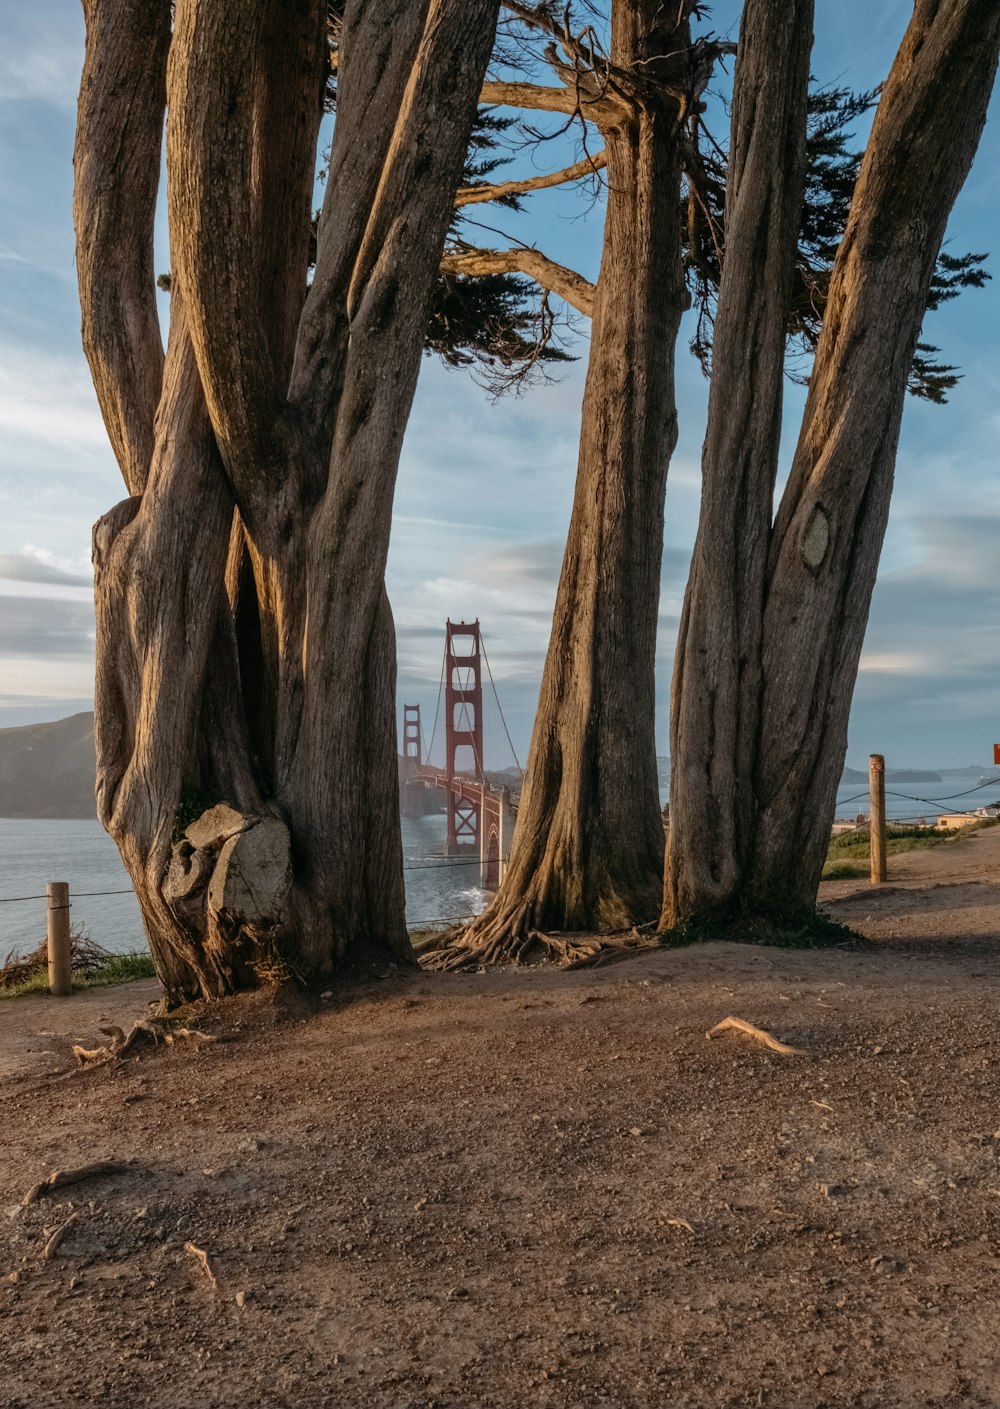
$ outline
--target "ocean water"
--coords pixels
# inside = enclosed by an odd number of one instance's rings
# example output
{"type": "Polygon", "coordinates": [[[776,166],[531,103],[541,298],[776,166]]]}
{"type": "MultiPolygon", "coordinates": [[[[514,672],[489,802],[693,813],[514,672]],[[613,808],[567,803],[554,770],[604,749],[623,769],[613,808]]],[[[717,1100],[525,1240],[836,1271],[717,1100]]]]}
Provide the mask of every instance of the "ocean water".
{"type": "MultiPolygon", "coordinates": [[[[922,820],[933,826],[942,813],[972,812],[1000,800],[1000,780],[981,786],[977,779],[968,775],[950,777],[944,773],[941,783],[886,783],[886,818],[915,823],[922,820]]],[[[853,820],[856,816],[867,815],[870,806],[867,783],[843,784],[838,788],[836,817],[841,820],[853,820]]]]}
{"type": "MultiPolygon", "coordinates": [[[[0,820],[0,962],[10,950],[26,951],[44,940],[46,924],[45,884],[50,880],[70,883],[72,922],[82,925],[92,939],[117,952],[146,947],[138,905],[115,845],[96,820],[0,820]]],[[[478,887],[479,862],[445,857],[445,814],[402,819],[408,922],[413,928],[430,921],[466,918],[483,910],[488,895],[478,887]]]]}
{"type": "MultiPolygon", "coordinates": [[[[73,922],[81,925],[94,940],[117,952],[146,946],[138,906],[115,845],[96,820],[0,820],[0,962],[10,950],[24,951],[37,945],[45,937],[45,885],[49,880],[69,882],[73,922]]],[[[409,926],[469,917],[483,910],[489,896],[479,887],[479,859],[446,858],[444,813],[402,820],[407,916],[409,926]]],[[[968,776],[931,784],[887,784],[887,817],[933,824],[941,812],[970,811],[1000,799],[1000,783],[979,788],[968,776]]],[[[836,816],[844,820],[868,813],[867,786],[846,783],[838,789],[836,816]]]]}

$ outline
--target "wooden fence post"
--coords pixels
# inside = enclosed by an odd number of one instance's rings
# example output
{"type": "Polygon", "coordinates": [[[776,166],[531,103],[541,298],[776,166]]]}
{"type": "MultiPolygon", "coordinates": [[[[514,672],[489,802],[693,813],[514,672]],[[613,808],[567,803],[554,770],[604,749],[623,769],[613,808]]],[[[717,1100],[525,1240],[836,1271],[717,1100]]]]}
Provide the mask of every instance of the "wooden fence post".
{"type": "Polygon", "coordinates": [[[67,996],[72,992],[69,884],[64,882],[49,882],[46,887],[47,899],[47,940],[49,983],[50,991],[53,996],[67,996]]]}
{"type": "Polygon", "coordinates": [[[869,776],[870,796],[870,876],[872,884],[881,884],[887,881],[886,824],[885,782],[885,757],[874,753],[870,758],[869,776]]]}

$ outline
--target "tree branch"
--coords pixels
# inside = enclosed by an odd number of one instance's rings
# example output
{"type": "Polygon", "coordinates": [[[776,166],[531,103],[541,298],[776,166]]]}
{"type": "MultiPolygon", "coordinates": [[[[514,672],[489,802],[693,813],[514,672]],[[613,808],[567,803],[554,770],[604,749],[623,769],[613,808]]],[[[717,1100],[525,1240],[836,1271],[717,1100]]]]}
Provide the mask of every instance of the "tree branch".
{"type": "Polygon", "coordinates": [[[578,93],[571,87],[550,87],[521,81],[487,80],[482,86],[479,100],[482,105],[503,106],[560,113],[572,116],[577,115],[594,122],[600,127],[611,125],[620,122],[627,111],[623,104],[605,94],[589,96],[583,89],[578,93]]]}
{"type": "Polygon", "coordinates": [[[568,183],[596,173],[606,167],[608,162],[604,150],[592,156],[586,156],[573,165],[551,173],[519,181],[515,180],[499,183],[482,183],[458,189],[455,203],[458,207],[497,200],[504,197],[525,194],[531,191],[549,188],[568,183]]]}
{"type": "Polygon", "coordinates": [[[156,306],[153,252],[153,227],[160,167],[170,15],[167,0],[88,0],[86,7],[86,54],[81,84],[75,152],[74,217],[83,342],[108,434],[130,495],[140,494],[146,481],[153,449],[154,420],[163,377],[163,350],[156,306]]]}
{"type": "Polygon", "coordinates": [[[460,250],[447,253],[441,261],[441,269],[444,273],[477,276],[501,273],[521,273],[531,278],[542,287],[556,294],[585,316],[592,317],[596,286],[575,271],[551,260],[539,251],[531,248],[513,248],[501,251],[465,246],[460,250]]]}

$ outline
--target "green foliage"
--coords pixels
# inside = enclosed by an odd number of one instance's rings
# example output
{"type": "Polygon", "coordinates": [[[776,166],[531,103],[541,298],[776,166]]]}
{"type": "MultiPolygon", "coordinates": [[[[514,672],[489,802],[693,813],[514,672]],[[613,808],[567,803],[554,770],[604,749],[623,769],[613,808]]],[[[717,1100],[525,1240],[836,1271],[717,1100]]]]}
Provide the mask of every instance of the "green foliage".
{"type": "Polygon", "coordinates": [[[572,361],[572,357],[552,341],[552,318],[546,298],[530,280],[513,275],[495,274],[478,277],[442,274],[438,275],[425,346],[427,351],[438,355],[450,367],[476,367],[481,381],[492,391],[503,391],[512,382],[523,383],[532,373],[548,365],[572,361]]]}
{"type": "MultiPolygon", "coordinates": [[[[839,87],[814,87],[810,93],[807,132],[807,166],[798,254],[795,264],[788,325],[790,373],[794,380],[808,382],[808,369],[820,335],[833,264],[846,225],[863,154],[855,139],[856,126],[877,103],[879,89],[858,93],[839,87]]],[[[701,212],[689,222],[686,255],[693,301],[698,313],[697,330],[691,346],[707,374],[710,370],[715,306],[721,272],[719,256],[725,245],[725,154],[711,140],[698,151],[699,174],[693,182],[700,198],[690,207],[701,212]]],[[[988,256],[982,253],[953,254],[939,254],[926,308],[931,312],[966,289],[982,288],[991,277],[983,266],[988,256]]],[[[908,381],[909,393],[934,403],[943,404],[959,379],[957,368],[937,359],[938,347],[921,341],[915,353],[908,381]]]]}
{"type": "Polygon", "coordinates": [[[101,967],[74,985],[83,988],[89,988],[127,983],[142,979],[154,978],[156,974],[154,963],[148,951],[138,950],[114,955],[101,967]]]}

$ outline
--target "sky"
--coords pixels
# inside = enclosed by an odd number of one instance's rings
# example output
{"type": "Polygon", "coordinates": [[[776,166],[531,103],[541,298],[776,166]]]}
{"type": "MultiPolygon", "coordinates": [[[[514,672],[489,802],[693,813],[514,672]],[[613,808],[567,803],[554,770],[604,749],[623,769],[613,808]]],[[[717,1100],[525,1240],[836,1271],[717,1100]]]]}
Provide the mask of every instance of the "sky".
{"type": "MultiPolygon", "coordinates": [[[[91,707],[94,636],[89,557],[91,524],[124,495],[80,347],[71,217],[74,109],[83,49],[83,21],[76,0],[27,7],[3,0],[0,20],[0,727],[56,718],[91,707]]],[[[986,764],[1000,725],[1000,267],[995,281],[930,315],[924,332],[965,375],[945,408],[909,399],[903,423],[893,506],[852,712],[847,762],[861,766],[869,752],[884,752],[890,766],[986,764]]],[[[388,574],[399,645],[399,702],[421,703],[428,734],[437,696],[445,620],[480,619],[500,698],[522,763],[526,754],[571,503],[586,355],[585,329],[580,329],[574,361],[557,381],[494,405],[468,374],[425,359],[400,467],[388,574]]],[[[669,473],[657,675],[659,748],[666,753],[669,686],[674,640],[697,518],[707,387],[683,337],[678,357],[680,440],[669,473]]],[[[912,7],[908,0],[818,0],[813,70],[819,80],[866,89],[885,76],[912,7]]],[[[993,250],[1000,266],[1000,104],[996,99],[980,152],[952,219],[948,239],[954,252],[993,250]]],[[[600,207],[564,191],[540,193],[530,204],[530,233],[544,250],[594,278],[600,253],[600,207]]],[[[800,389],[788,385],[782,466],[790,462],[803,399],[800,389]]],[[[738,0],[719,0],[710,21],[717,32],[730,33],[738,18],[738,0]]],[[[523,236],[529,227],[503,213],[480,218],[523,236]]],[[[157,268],[168,268],[165,234],[160,230],[157,268]]],[[[481,243],[499,244],[501,236],[481,231],[481,243]]],[[[530,159],[550,164],[550,147],[530,159]]]]}

